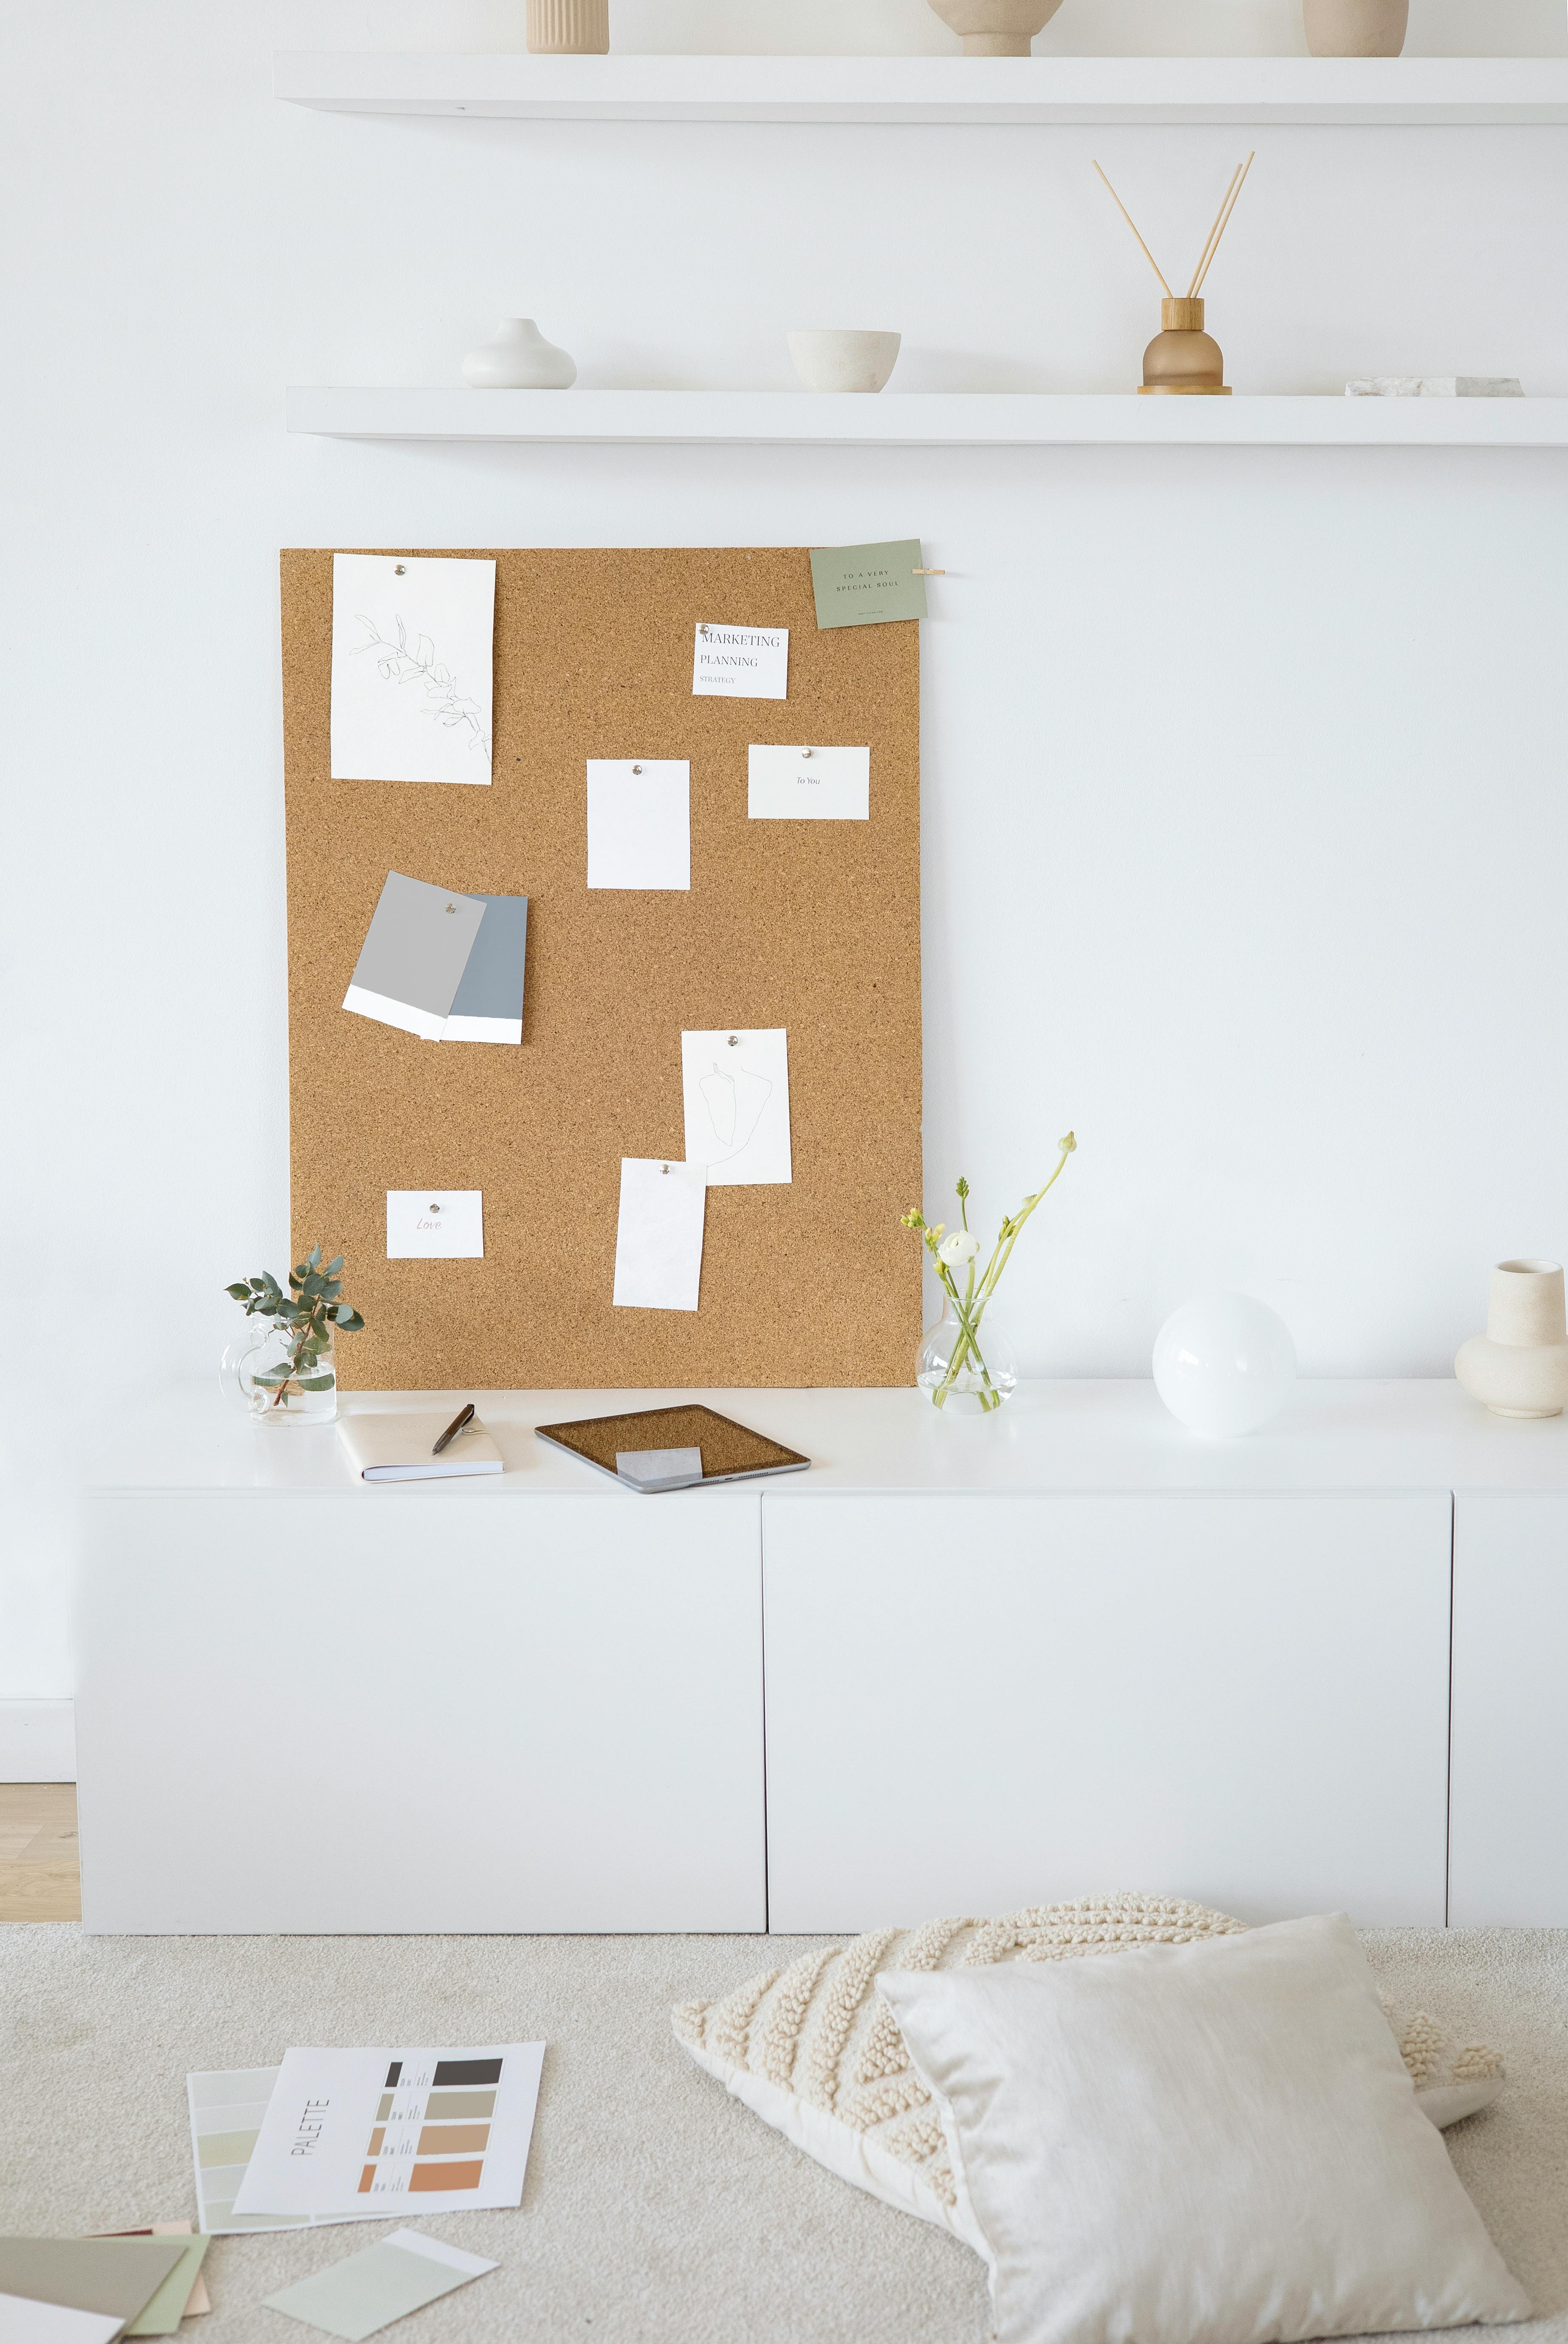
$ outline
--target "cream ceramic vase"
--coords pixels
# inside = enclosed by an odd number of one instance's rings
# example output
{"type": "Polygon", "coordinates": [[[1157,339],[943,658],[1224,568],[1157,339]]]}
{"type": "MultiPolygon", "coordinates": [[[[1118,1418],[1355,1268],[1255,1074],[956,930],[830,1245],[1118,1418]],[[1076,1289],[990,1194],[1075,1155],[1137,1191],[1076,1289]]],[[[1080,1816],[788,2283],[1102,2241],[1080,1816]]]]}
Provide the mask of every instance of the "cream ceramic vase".
{"type": "Polygon", "coordinates": [[[527,45],[530,54],[607,54],[609,46],[608,0],[527,0],[527,45]]]}
{"type": "Polygon", "coordinates": [[[1568,1322],[1565,1318],[1563,1268],[1543,1260],[1516,1259],[1497,1264],[1492,1275],[1487,1333],[1466,1340],[1455,1357],[1455,1376],[1463,1389],[1494,1413],[1513,1418],[1546,1418],[1561,1414],[1568,1401],[1568,1322]]]}
{"type": "Polygon", "coordinates": [[[467,387],[477,389],[568,389],[577,380],[576,362],[562,349],[548,342],[532,318],[501,319],[492,341],[467,354],[461,369],[467,387]]]}
{"type": "Polygon", "coordinates": [[[929,0],[932,8],[950,28],[961,36],[966,56],[1021,56],[1030,55],[1032,37],[1050,20],[1062,0],[929,0]]]}
{"type": "Polygon", "coordinates": [[[1341,57],[1396,57],[1401,55],[1408,29],[1409,0],[1302,0],[1304,27],[1309,49],[1313,56],[1341,57]]]}

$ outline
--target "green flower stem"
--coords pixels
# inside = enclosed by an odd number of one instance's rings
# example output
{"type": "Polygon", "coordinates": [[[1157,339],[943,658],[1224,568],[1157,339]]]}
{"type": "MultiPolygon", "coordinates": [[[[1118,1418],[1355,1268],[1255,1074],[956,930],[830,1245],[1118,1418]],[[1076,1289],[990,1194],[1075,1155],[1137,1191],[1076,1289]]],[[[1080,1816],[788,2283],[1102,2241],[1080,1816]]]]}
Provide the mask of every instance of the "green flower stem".
{"type": "MultiPolygon", "coordinates": [[[[978,1397],[982,1413],[1000,1407],[1004,1395],[996,1389],[980,1347],[980,1329],[983,1316],[1025,1224],[1053,1186],[1078,1143],[1070,1131],[1060,1143],[1058,1165],[1040,1190],[1027,1197],[1017,1215],[1004,1217],[992,1255],[978,1282],[974,1258],[969,1262],[964,1293],[960,1295],[948,1265],[940,1259],[942,1225],[930,1226],[918,1206],[902,1217],[903,1225],[920,1233],[932,1258],[932,1265],[959,1323],[959,1335],[942,1379],[931,1395],[934,1406],[942,1407],[966,1365],[972,1361],[983,1387],[978,1397]]],[[[962,1228],[968,1234],[968,1182],[961,1177],[957,1185],[962,1228]]]]}
{"type": "Polygon", "coordinates": [[[968,1359],[972,1359],[986,1387],[980,1397],[982,1413],[1001,1406],[1001,1396],[996,1391],[979,1346],[979,1324],[984,1303],[976,1310],[973,1306],[975,1278],[973,1263],[970,1268],[966,1294],[961,1299],[947,1266],[937,1263],[938,1277],[949,1297],[959,1320],[960,1332],[940,1385],[932,1395],[933,1406],[941,1407],[968,1359]]]}

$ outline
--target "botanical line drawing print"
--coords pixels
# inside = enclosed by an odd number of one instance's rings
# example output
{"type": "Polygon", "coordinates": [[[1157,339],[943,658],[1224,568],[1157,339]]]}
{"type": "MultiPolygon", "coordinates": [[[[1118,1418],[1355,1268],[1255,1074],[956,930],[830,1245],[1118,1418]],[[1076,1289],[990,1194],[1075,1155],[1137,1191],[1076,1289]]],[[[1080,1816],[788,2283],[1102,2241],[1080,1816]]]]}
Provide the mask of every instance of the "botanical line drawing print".
{"type": "Polygon", "coordinates": [[[723,1154],[708,1159],[709,1168],[732,1161],[743,1152],[755,1136],[774,1086],[770,1081],[740,1066],[731,1072],[714,1062],[710,1072],[699,1079],[697,1087],[702,1096],[715,1139],[723,1154]]]}
{"type": "Polygon", "coordinates": [[[394,613],[397,641],[383,637],[375,620],[362,612],[357,614],[360,625],[367,631],[367,640],[354,649],[355,657],[367,652],[377,652],[377,670],[383,678],[400,685],[418,682],[424,684],[427,712],[443,729],[470,728],[469,748],[477,748],[488,764],[491,746],[484,728],[477,702],[460,696],[455,673],[437,658],[432,639],[421,633],[410,651],[404,620],[394,613]]]}

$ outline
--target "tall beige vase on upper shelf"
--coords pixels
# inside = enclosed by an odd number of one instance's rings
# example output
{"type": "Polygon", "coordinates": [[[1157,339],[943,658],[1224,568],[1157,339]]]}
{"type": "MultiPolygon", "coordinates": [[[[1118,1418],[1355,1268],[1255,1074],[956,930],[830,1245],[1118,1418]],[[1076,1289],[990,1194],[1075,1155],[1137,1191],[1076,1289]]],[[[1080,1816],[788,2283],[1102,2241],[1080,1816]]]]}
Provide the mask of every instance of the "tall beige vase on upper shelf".
{"type": "Polygon", "coordinates": [[[1304,27],[1309,49],[1314,56],[1350,57],[1399,57],[1408,31],[1409,0],[1302,0],[1304,27]]]}
{"type": "Polygon", "coordinates": [[[1561,1414],[1568,1401],[1568,1336],[1563,1267],[1550,1261],[1524,1258],[1500,1262],[1492,1273],[1487,1333],[1466,1340],[1455,1357],[1455,1375],[1462,1387],[1493,1413],[1512,1418],[1546,1418],[1561,1414]]]}
{"type": "Polygon", "coordinates": [[[608,0],[527,0],[527,42],[528,52],[536,54],[608,54],[609,46],[608,0]]]}
{"type": "Polygon", "coordinates": [[[1062,0],[929,0],[933,10],[962,40],[966,56],[1028,56],[1032,38],[1054,15],[1062,0]]]}

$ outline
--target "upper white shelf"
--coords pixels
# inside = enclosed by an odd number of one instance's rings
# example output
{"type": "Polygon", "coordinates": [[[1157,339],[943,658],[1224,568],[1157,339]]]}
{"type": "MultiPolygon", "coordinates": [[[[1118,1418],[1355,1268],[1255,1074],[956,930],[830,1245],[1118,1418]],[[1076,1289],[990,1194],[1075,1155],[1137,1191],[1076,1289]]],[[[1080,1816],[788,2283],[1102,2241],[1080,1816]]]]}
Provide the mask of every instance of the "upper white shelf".
{"type": "Polygon", "coordinates": [[[642,442],[841,445],[1251,445],[1568,447],[1568,399],[1390,399],[1335,397],[1141,398],[1134,395],[920,393],[857,396],[783,391],[498,390],[342,387],[289,389],[286,418],[291,432],[357,439],[562,443],[642,442]]]}
{"type": "Polygon", "coordinates": [[[274,61],[277,97],[323,111],[552,120],[1032,125],[1193,123],[1409,125],[1568,123],[1568,59],[1057,58],[1008,59],[673,56],[537,56],[525,54],[363,53],[280,53],[274,61]]]}

